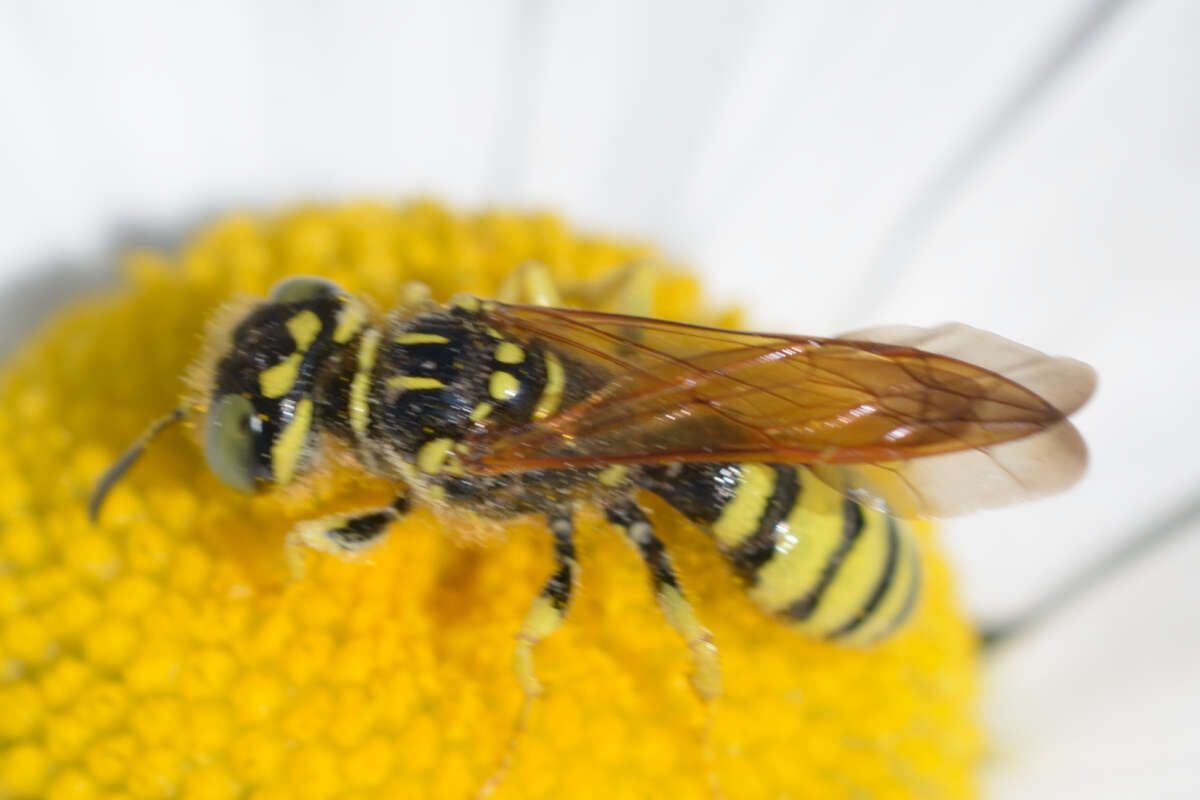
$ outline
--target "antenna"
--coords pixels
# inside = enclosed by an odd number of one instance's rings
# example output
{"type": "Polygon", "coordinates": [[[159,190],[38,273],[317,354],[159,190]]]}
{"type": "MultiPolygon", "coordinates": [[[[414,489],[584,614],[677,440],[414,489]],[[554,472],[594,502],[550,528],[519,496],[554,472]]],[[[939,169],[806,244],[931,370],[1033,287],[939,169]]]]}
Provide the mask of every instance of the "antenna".
{"type": "Polygon", "coordinates": [[[176,408],[153,422],[125,451],[98,481],[89,500],[87,508],[89,520],[93,524],[97,521],[104,500],[111,489],[138,459],[152,440],[166,428],[184,418],[184,408],[176,408]]]}

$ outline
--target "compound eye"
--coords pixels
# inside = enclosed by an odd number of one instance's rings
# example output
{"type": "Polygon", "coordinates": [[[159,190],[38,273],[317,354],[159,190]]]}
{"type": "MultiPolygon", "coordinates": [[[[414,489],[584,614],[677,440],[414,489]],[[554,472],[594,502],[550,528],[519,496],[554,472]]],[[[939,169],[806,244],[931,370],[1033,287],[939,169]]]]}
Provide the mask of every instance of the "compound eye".
{"type": "Polygon", "coordinates": [[[207,415],[204,448],[206,460],[213,473],[224,483],[236,489],[246,492],[252,492],[256,489],[254,435],[250,426],[254,411],[251,401],[239,394],[227,394],[215,399],[207,415]]]}
{"type": "Polygon", "coordinates": [[[297,276],[286,279],[275,285],[268,296],[271,301],[282,303],[302,302],[323,297],[331,297],[345,294],[341,288],[331,281],[322,278],[310,276],[297,276]]]}

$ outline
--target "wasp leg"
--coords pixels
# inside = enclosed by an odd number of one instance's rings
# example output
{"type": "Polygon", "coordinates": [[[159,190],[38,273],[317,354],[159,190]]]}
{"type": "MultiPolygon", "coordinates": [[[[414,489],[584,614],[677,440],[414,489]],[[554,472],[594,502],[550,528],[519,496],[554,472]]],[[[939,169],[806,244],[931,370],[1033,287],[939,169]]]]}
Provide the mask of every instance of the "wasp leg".
{"type": "Polygon", "coordinates": [[[528,261],[518,266],[501,284],[496,293],[496,299],[506,303],[523,303],[541,306],[563,306],[562,298],[548,267],[540,262],[528,261]]]}
{"type": "Polygon", "coordinates": [[[656,274],[650,262],[643,260],[636,260],[599,281],[573,283],[563,287],[563,294],[573,301],[589,307],[634,316],[645,317],[652,316],[656,279],[656,274]]]}
{"type": "Polygon", "coordinates": [[[405,493],[383,508],[333,515],[299,523],[285,536],[285,558],[292,581],[303,577],[306,571],[307,550],[327,553],[346,559],[359,555],[377,543],[390,524],[402,518],[409,509],[409,496],[405,493]]]}
{"type": "Polygon", "coordinates": [[[432,291],[428,285],[420,281],[410,280],[401,284],[398,298],[391,313],[399,315],[410,316],[420,311],[435,308],[436,304],[432,297],[432,291]]]}
{"type": "Polygon", "coordinates": [[[652,314],[656,277],[651,264],[645,261],[634,261],[600,281],[579,281],[559,289],[548,267],[540,262],[527,261],[516,268],[501,284],[496,293],[497,300],[508,303],[524,303],[541,306],[564,306],[564,295],[574,303],[630,315],[646,317],[652,314]]]}
{"type": "Polygon", "coordinates": [[[518,633],[514,659],[518,681],[527,698],[538,696],[543,688],[536,675],[533,660],[533,649],[536,644],[559,628],[565,617],[578,571],[573,536],[574,529],[569,510],[560,510],[550,515],[549,526],[554,537],[554,549],[556,568],[531,606],[518,633]]]}
{"type": "Polygon", "coordinates": [[[606,507],[606,515],[609,521],[620,527],[629,541],[635,546],[649,570],[657,601],[668,623],[682,636],[692,653],[693,663],[692,685],[704,700],[711,700],[720,695],[721,676],[716,647],[711,634],[699,621],[683,593],[663,543],[655,534],[645,514],[632,499],[625,499],[606,507]]]}

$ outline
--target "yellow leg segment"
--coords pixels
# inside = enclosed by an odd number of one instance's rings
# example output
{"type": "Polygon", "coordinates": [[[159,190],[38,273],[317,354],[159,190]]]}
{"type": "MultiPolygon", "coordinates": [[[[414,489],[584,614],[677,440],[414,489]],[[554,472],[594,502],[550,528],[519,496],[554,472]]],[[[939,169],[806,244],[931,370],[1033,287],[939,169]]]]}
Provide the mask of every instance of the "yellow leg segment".
{"type": "Polygon", "coordinates": [[[640,261],[632,262],[603,280],[573,283],[560,290],[547,266],[538,262],[530,261],[520,265],[503,281],[496,294],[496,299],[506,303],[519,303],[543,306],[563,306],[564,300],[574,304],[635,316],[652,316],[655,287],[655,272],[648,262],[640,261]]]}
{"type": "Polygon", "coordinates": [[[533,650],[536,645],[559,628],[565,618],[578,570],[573,539],[573,526],[569,515],[565,512],[551,517],[550,527],[555,539],[555,553],[557,568],[548,580],[528,612],[517,635],[517,641],[514,653],[514,665],[518,681],[527,698],[536,697],[542,693],[543,687],[536,674],[533,657],[533,650]]]}
{"type": "Polygon", "coordinates": [[[606,509],[608,519],[623,529],[627,539],[636,547],[650,572],[657,601],[669,625],[681,635],[692,653],[693,669],[690,681],[702,700],[711,701],[721,694],[721,676],[717,649],[711,634],[699,621],[683,593],[662,542],[655,534],[643,511],[631,500],[624,500],[606,509]]]}
{"type": "Polygon", "coordinates": [[[286,534],[284,548],[285,561],[293,582],[303,577],[307,570],[308,551],[327,553],[345,559],[350,559],[360,555],[380,540],[390,524],[403,516],[408,510],[408,495],[403,495],[388,506],[373,510],[337,514],[299,523],[286,534]]]}
{"type": "Polygon", "coordinates": [[[560,627],[565,617],[565,609],[558,608],[549,597],[539,596],[535,600],[526,616],[517,637],[517,642],[514,653],[514,663],[518,681],[525,695],[531,697],[539,696],[544,688],[536,674],[533,658],[533,647],[560,627]]]}
{"type": "Polygon", "coordinates": [[[573,301],[589,307],[628,315],[645,317],[652,316],[656,279],[655,272],[650,263],[645,261],[634,261],[600,281],[574,283],[563,287],[563,295],[573,301]]]}
{"type": "Polygon", "coordinates": [[[505,303],[519,303],[542,306],[562,306],[563,302],[559,291],[547,266],[536,261],[528,261],[517,267],[501,284],[495,298],[505,303]]]}

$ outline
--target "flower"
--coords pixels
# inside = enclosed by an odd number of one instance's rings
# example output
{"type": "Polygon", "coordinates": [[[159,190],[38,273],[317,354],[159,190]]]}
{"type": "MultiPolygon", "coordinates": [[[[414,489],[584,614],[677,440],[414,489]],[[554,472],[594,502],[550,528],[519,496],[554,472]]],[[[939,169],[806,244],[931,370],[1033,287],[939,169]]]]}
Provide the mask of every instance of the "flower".
{"type": "Polygon", "coordinates": [[[470,797],[511,754],[496,797],[685,797],[970,796],[979,749],[974,638],[959,610],[931,530],[919,527],[928,585],[909,629],[877,648],[853,651],[801,638],[754,608],[705,536],[660,502],[645,498],[700,617],[716,636],[724,672],[724,695],[709,707],[690,688],[688,650],[662,619],[637,556],[594,509],[582,513],[577,536],[583,579],[564,627],[537,647],[538,672],[548,688],[517,730],[523,700],[512,669],[513,635],[552,565],[549,535],[534,521],[511,522],[499,540],[466,545],[423,510],[397,524],[366,564],[317,557],[304,580],[287,581],[280,544],[295,522],[388,497],[387,483],[343,468],[299,490],[239,496],[208,474],[198,449],[176,430],[161,437],[110,497],[99,525],[88,524],[84,504],[96,478],[147,423],[177,402],[185,367],[199,354],[205,318],[238,293],[260,295],[286,274],[321,274],[386,308],[404,280],[425,280],[440,300],[459,290],[487,296],[518,263],[537,258],[563,280],[597,279],[635,258],[655,259],[657,316],[731,322],[702,310],[698,287],[684,272],[659,262],[651,247],[576,234],[553,216],[490,212],[465,217],[421,201],[401,207],[369,204],[306,208],[274,216],[235,215],[211,224],[184,246],[175,263],[155,252],[130,255],[124,286],[65,311],[27,344],[3,371],[0,469],[0,797],[170,797],[195,798],[470,797]]]}

